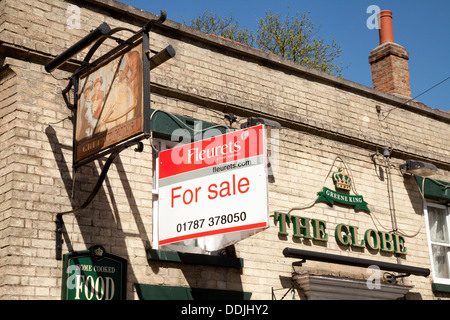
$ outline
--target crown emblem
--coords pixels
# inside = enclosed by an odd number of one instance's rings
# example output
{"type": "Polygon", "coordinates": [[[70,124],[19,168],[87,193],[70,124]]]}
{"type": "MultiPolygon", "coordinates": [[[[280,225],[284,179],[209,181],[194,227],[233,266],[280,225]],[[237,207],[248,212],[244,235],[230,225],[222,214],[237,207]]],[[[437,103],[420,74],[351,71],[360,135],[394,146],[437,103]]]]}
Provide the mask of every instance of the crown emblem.
{"type": "Polygon", "coordinates": [[[339,168],[338,171],[339,172],[335,172],[332,177],[336,187],[337,188],[339,189],[350,190],[352,181],[351,180],[351,179],[343,168],[339,168]]]}
{"type": "Polygon", "coordinates": [[[94,254],[99,257],[101,257],[103,255],[103,251],[101,247],[97,247],[94,251],[94,254]]]}
{"type": "Polygon", "coordinates": [[[104,248],[103,247],[99,245],[96,245],[89,248],[89,249],[91,256],[91,258],[95,261],[99,261],[104,258],[105,252],[106,252],[104,248]]]}

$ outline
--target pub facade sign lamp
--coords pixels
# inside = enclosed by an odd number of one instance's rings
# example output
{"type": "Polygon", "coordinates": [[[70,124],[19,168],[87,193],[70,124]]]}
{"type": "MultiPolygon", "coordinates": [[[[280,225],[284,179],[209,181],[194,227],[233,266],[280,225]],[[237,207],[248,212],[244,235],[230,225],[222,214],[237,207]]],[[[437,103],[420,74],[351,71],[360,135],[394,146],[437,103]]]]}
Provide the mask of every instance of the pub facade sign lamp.
{"type": "Polygon", "coordinates": [[[276,121],[260,117],[249,117],[245,123],[241,124],[241,129],[250,128],[248,127],[256,126],[262,124],[275,127],[277,128],[281,128],[281,124],[276,121]]]}
{"type": "Polygon", "coordinates": [[[149,52],[147,52],[147,55],[149,59],[150,63],[150,70],[154,69],[168,60],[174,57],[176,53],[174,49],[170,44],[169,46],[168,46],[164,49],[158,52],[156,52],[152,50],[149,51],[156,54],[151,57],[149,56],[149,52]]]}
{"type": "Polygon", "coordinates": [[[405,164],[400,165],[400,171],[405,172],[424,177],[435,175],[437,171],[437,167],[433,164],[422,161],[416,160],[410,160],[408,159],[405,164]]]}

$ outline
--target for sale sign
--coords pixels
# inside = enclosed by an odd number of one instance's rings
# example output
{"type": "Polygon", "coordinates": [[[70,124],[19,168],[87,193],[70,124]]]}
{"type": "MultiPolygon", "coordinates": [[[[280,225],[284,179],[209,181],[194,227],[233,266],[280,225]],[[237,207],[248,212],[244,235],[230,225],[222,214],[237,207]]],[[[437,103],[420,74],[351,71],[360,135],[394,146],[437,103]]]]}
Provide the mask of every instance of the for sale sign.
{"type": "Polygon", "coordinates": [[[260,125],[188,144],[176,147],[159,153],[159,195],[158,240],[160,246],[180,241],[197,238],[234,232],[261,229],[269,226],[267,194],[266,153],[266,142],[264,126],[260,125]]]}

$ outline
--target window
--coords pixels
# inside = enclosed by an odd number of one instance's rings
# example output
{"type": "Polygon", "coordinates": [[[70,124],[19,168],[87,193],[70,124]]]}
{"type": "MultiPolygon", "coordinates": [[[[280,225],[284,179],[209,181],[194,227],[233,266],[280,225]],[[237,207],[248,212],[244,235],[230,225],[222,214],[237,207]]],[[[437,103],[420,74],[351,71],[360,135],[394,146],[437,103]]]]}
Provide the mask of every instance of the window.
{"type": "Polygon", "coordinates": [[[450,285],[450,240],[449,236],[450,218],[450,209],[446,206],[427,202],[425,205],[425,216],[427,229],[430,257],[432,266],[433,282],[450,285]]]}

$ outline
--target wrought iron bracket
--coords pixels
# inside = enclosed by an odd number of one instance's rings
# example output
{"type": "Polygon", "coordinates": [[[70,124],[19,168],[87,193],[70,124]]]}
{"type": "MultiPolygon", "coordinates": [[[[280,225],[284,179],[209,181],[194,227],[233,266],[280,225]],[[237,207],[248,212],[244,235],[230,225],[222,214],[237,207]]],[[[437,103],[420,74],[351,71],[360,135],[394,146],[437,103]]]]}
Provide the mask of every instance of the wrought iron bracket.
{"type": "Polygon", "coordinates": [[[58,215],[57,214],[55,224],[56,222],[56,258],[57,260],[61,260],[62,258],[62,249],[63,241],[62,237],[63,229],[64,222],[63,221],[62,215],[58,215]]]}
{"type": "MultiPolygon", "coordinates": [[[[46,64],[45,68],[48,73],[62,65],[78,52],[90,46],[91,46],[83,61],[78,62],[78,67],[69,78],[69,82],[66,87],[62,90],[62,94],[67,107],[72,111],[73,131],[73,142],[75,146],[76,114],[77,110],[79,77],[91,70],[101,65],[110,58],[136,44],[142,36],[143,47],[149,46],[149,36],[148,34],[152,27],[163,23],[166,19],[166,12],[161,11],[161,15],[155,19],[151,20],[137,32],[129,29],[120,27],[112,29],[105,23],[101,24],[100,26],[67,50],[46,64]],[[99,47],[103,44],[106,39],[112,39],[120,44],[105,55],[93,61],[90,61],[99,47]],[[126,40],[122,40],[113,35],[122,31],[134,33],[131,37],[126,40]],[[70,99],[69,94],[73,90],[73,99],[70,99]]],[[[149,121],[144,121],[143,130],[140,135],[120,144],[115,145],[77,162],[75,160],[75,151],[73,154],[72,199],[73,197],[76,172],[78,167],[107,155],[109,156],[103,167],[97,182],[93,189],[87,198],[80,206],[68,211],[58,213],[55,220],[56,226],[56,259],[61,260],[62,256],[64,221],[62,215],[71,214],[75,214],[84,209],[91,203],[102,186],[108,171],[115,158],[124,150],[133,145],[136,145],[135,152],[142,152],[144,147],[141,140],[149,138],[151,133],[150,120],[150,74],[151,66],[155,67],[171,58],[175,55],[175,51],[170,45],[167,48],[151,57],[147,56],[148,62],[143,59],[144,67],[144,89],[143,94],[145,98],[143,117],[149,121]]]]}
{"type": "Polygon", "coordinates": [[[292,262],[292,267],[296,267],[296,266],[300,267],[304,265],[302,264],[306,262],[306,261],[307,260],[303,259],[299,261],[292,262]]]}
{"type": "MultiPolygon", "coordinates": [[[[295,296],[295,282],[293,281],[291,281],[291,287],[287,289],[287,290],[281,298],[280,300],[283,300],[291,291],[293,294],[293,300],[295,296]]],[[[286,289],[287,288],[274,289],[272,286],[271,290],[272,296],[272,300],[277,300],[275,295],[275,291],[282,290],[286,289]]]]}
{"type": "Polygon", "coordinates": [[[385,272],[383,275],[383,279],[387,282],[391,284],[397,284],[399,279],[402,278],[410,276],[410,274],[396,274],[388,272],[385,272]]]}
{"type": "Polygon", "coordinates": [[[56,260],[62,260],[62,247],[63,241],[62,236],[64,223],[62,217],[64,215],[73,213],[74,214],[82,210],[88,206],[93,200],[100,189],[106,177],[111,165],[117,156],[124,150],[133,145],[138,145],[134,150],[136,152],[142,152],[144,146],[140,138],[139,139],[131,140],[120,146],[115,149],[109,156],[102,170],[100,175],[94,188],[89,195],[82,205],[72,210],[67,211],[58,213],[56,217],[56,260]]]}

